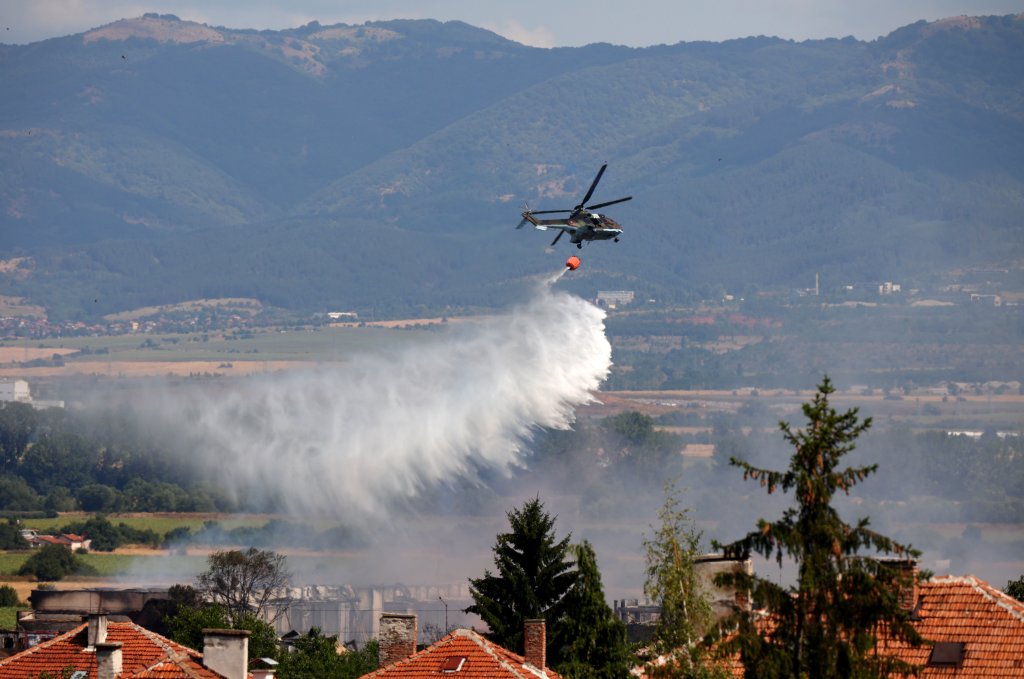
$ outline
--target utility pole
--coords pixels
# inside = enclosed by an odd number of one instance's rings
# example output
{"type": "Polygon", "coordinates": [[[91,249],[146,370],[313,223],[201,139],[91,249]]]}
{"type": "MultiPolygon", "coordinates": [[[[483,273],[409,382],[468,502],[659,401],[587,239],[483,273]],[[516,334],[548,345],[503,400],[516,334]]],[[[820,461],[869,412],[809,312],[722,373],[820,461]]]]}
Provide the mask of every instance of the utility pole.
{"type": "Polygon", "coordinates": [[[448,623],[448,605],[446,601],[439,595],[438,598],[444,606],[445,612],[445,623],[444,634],[447,634],[449,632],[448,623]]]}

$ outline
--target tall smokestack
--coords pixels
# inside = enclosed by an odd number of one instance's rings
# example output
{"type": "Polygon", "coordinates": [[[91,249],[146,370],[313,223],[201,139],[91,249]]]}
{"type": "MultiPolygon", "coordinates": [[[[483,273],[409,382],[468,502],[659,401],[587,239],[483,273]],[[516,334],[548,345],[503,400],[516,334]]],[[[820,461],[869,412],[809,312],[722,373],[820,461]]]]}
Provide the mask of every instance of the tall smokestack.
{"type": "Polygon", "coordinates": [[[383,667],[411,656],[416,652],[417,621],[416,614],[383,613],[380,620],[379,653],[379,665],[383,667]]]}
{"type": "Polygon", "coordinates": [[[524,658],[525,662],[541,670],[545,669],[546,659],[546,627],[544,619],[533,619],[524,621],[524,658]]]}

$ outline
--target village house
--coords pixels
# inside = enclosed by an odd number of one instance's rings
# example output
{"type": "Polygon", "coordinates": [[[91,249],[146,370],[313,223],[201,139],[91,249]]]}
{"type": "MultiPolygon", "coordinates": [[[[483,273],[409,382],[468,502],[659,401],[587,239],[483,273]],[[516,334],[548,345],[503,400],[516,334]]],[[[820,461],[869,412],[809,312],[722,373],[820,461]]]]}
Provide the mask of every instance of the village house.
{"type": "Polygon", "coordinates": [[[57,544],[68,548],[73,552],[83,549],[88,550],[91,544],[91,540],[75,534],[43,535],[32,529],[25,529],[20,532],[22,536],[33,548],[53,544],[57,544]]]}
{"type": "Polygon", "coordinates": [[[228,630],[204,630],[204,653],[197,652],[130,622],[112,622],[103,614],[91,614],[87,620],[67,632],[0,661],[0,677],[7,679],[26,679],[38,677],[45,672],[59,678],[69,668],[71,678],[78,679],[256,679],[248,669],[248,631],[228,630]]]}
{"type": "Polygon", "coordinates": [[[546,633],[544,620],[529,620],[524,624],[525,653],[521,656],[489,641],[473,630],[459,629],[453,631],[422,651],[416,652],[416,616],[411,614],[383,614],[380,620],[380,668],[366,675],[361,679],[408,679],[432,676],[451,676],[456,679],[561,679],[559,675],[546,666],[546,633]]]}
{"type": "MultiPolygon", "coordinates": [[[[1024,605],[976,576],[936,576],[901,593],[900,601],[925,643],[916,647],[883,638],[877,646],[879,651],[919,667],[920,671],[916,676],[926,679],[953,677],[960,679],[1024,678],[1024,605]]],[[[738,658],[731,658],[725,665],[733,676],[740,678],[745,674],[738,658]]],[[[633,676],[645,677],[644,669],[637,667],[633,676]]]]}

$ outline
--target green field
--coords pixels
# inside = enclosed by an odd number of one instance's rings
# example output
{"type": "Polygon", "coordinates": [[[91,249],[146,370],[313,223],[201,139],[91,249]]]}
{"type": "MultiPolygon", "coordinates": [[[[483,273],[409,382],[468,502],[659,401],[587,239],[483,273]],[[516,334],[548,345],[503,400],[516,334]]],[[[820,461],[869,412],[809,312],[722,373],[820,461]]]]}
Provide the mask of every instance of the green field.
{"type": "MultiPolygon", "coordinates": [[[[146,557],[124,554],[91,552],[79,556],[83,561],[94,568],[98,577],[107,577],[121,574],[127,572],[136,560],[144,558],[170,558],[168,557],[146,557]]],[[[28,558],[32,555],[32,551],[22,551],[8,552],[0,552],[0,576],[14,576],[28,558]]],[[[177,559],[191,557],[173,557],[177,559]]]]}
{"type": "MultiPolygon", "coordinates": [[[[261,330],[233,339],[231,334],[139,334],[42,340],[29,343],[30,348],[89,350],[93,353],[65,357],[65,361],[176,361],[287,360],[323,361],[342,360],[354,354],[376,353],[435,334],[374,327],[354,328],[334,328],[326,327],[313,330],[261,330]],[[103,350],[107,353],[94,353],[103,350]]],[[[0,342],[0,346],[19,347],[26,345],[15,341],[0,342]]]]}
{"type": "Polygon", "coordinates": [[[14,607],[0,607],[0,629],[12,630],[16,627],[17,614],[18,608],[14,607]]]}
{"type": "MultiPolygon", "coordinates": [[[[196,515],[186,514],[172,515],[164,514],[119,516],[115,514],[106,517],[114,526],[123,523],[134,529],[144,530],[148,529],[162,535],[173,529],[180,527],[187,527],[194,532],[200,529],[206,521],[214,521],[227,530],[244,526],[249,527],[257,527],[265,525],[270,518],[260,515],[220,517],[212,517],[208,515],[196,515]]],[[[26,527],[42,532],[55,531],[70,523],[88,520],[91,515],[79,512],[62,514],[54,518],[22,519],[21,523],[26,527]]]]}

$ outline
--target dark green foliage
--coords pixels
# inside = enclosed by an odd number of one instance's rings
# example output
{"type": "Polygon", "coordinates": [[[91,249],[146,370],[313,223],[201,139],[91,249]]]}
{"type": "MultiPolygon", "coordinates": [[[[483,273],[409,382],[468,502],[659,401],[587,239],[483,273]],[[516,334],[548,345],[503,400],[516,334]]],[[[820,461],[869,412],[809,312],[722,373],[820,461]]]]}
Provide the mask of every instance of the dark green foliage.
{"type": "Polygon", "coordinates": [[[203,648],[203,629],[226,629],[231,627],[226,612],[223,607],[216,605],[203,605],[197,602],[179,604],[175,613],[165,620],[171,639],[189,648],[199,650],[203,648]]]}
{"type": "Polygon", "coordinates": [[[161,537],[154,531],[150,529],[140,529],[134,528],[122,522],[115,526],[104,515],[96,515],[83,522],[73,522],[65,525],[61,528],[61,532],[82,535],[92,540],[91,549],[98,551],[112,551],[125,544],[138,544],[156,547],[161,544],[161,537]]]}
{"type": "Polygon", "coordinates": [[[26,561],[18,571],[18,575],[30,575],[43,582],[57,581],[68,575],[76,574],[81,575],[95,574],[95,570],[70,551],[70,549],[60,545],[49,544],[39,548],[26,561]]]}
{"type": "Polygon", "coordinates": [[[793,430],[787,422],[779,423],[785,439],[795,449],[787,471],[767,471],[735,458],[730,462],[744,470],[744,478],[756,481],[768,492],[793,492],[796,502],[778,521],[759,520],[757,530],[728,545],[719,545],[728,557],[747,558],[753,553],[778,560],[794,559],[798,567],[797,587],[788,589],[766,579],[738,574],[719,575],[718,582],[752,591],[754,600],[761,603],[775,618],[776,626],[769,632],[757,628],[750,614],[738,616],[739,633],[724,645],[725,649],[739,652],[748,677],[797,678],[887,677],[912,673],[914,668],[883,652],[874,653],[879,627],[886,627],[888,636],[917,645],[921,640],[898,601],[898,590],[909,585],[909,577],[902,570],[874,557],[878,553],[896,555],[903,558],[917,557],[917,552],[869,529],[867,517],[860,519],[854,527],[843,522],[832,505],[834,494],[848,491],[877,469],[877,465],[839,468],[841,458],[855,448],[855,440],[870,427],[871,418],[859,421],[856,408],[840,414],[830,405],[829,396],[836,390],[825,376],[813,401],[802,406],[808,423],[804,430],[793,430]],[[857,554],[864,550],[874,553],[866,557],[857,554]]]}
{"type": "Polygon", "coordinates": [[[341,654],[337,652],[337,637],[323,635],[318,627],[312,627],[308,633],[296,639],[294,652],[281,655],[276,675],[282,679],[356,679],[378,668],[379,651],[377,642],[372,640],[358,650],[341,654]]]}
{"type": "Polygon", "coordinates": [[[0,480],[0,507],[6,510],[28,511],[40,508],[41,504],[38,494],[19,476],[2,476],[0,480]]]}
{"type": "Polygon", "coordinates": [[[4,472],[0,477],[0,510],[13,511],[71,511],[79,507],[90,512],[155,511],[212,511],[233,509],[233,503],[223,494],[208,485],[194,483],[184,468],[175,468],[168,453],[169,442],[151,440],[122,416],[96,412],[70,413],[57,409],[39,411],[20,403],[10,403],[0,409],[0,442],[4,472]]]}
{"type": "Polygon", "coordinates": [[[28,549],[30,545],[22,536],[20,526],[13,520],[0,523],[0,549],[5,550],[11,550],[28,549]]]}
{"type": "Polygon", "coordinates": [[[486,569],[482,578],[470,579],[470,592],[474,602],[466,611],[479,615],[489,627],[488,638],[501,646],[522,653],[524,621],[531,619],[545,619],[548,631],[548,662],[554,666],[561,660],[561,649],[556,640],[562,638],[560,628],[568,603],[566,596],[576,583],[578,573],[573,567],[570,551],[570,535],[556,542],[553,518],[544,511],[542,502],[537,498],[507,513],[511,531],[498,535],[493,551],[496,574],[486,569]]]}
{"type": "Polygon", "coordinates": [[[628,644],[625,625],[615,617],[605,598],[595,552],[589,541],[572,547],[578,576],[571,590],[566,594],[565,614],[557,629],[556,643],[562,644],[562,659],[555,670],[564,677],[575,679],[615,679],[626,676],[635,663],[628,644]]]}
{"type": "Polygon", "coordinates": [[[22,604],[18,597],[16,590],[9,585],[2,585],[0,588],[0,608],[7,607],[16,607],[22,604]]]}
{"type": "Polygon", "coordinates": [[[273,627],[267,623],[251,615],[245,614],[239,617],[235,624],[232,624],[225,608],[215,604],[211,605],[200,602],[193,588],[177,585],[171,593],[175,611],[165,620],[170,638],[187,647],[198,650],[203,648],[203,629],[237,629],[250,631],[249,644],[249,658],[267,657],[276,659],[279,654],[278,639],[273,627]]]}
{"type": "Polygon", "coordinates": [[[76,495],[79,503],[84,511],[91,512],[116,512],[122,504],[121,495],[117,489],[103,484],[89,484],[80,488],[76,495]]]}
{"type": "Polygon", "coordinates": [[[1005,593],[1019,601],[1024,601],[1024,574],[1016,580],[1008,582],[1004,590],[1005,593]]]}

